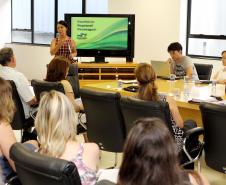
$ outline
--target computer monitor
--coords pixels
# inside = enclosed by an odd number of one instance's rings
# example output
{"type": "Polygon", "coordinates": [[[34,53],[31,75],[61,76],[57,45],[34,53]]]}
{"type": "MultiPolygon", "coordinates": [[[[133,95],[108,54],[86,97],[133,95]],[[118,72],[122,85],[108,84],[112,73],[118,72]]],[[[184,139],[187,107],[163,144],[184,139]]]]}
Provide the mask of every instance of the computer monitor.
{"type": "Polygon", "coordinates": [[[126,57],[127,62],[132,62],[134,55],[134,41],[135,19],[135,15],[131,14],[70,14],[65,14],[65,20],[70,27],[68,34],[75,40],[77,47],[77,56],[84,57],[95,57],[95,62],[103,62],[106,57],[126,57]]]}

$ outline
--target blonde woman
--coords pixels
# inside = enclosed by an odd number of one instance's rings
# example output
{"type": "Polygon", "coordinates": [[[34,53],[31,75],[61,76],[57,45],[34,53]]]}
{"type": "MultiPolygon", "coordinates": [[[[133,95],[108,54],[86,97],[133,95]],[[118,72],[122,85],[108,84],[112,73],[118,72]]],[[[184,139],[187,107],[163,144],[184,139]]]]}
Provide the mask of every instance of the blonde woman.
{"type": "Polygon", "coordinates": [[[12,99],[12,92],[11,86],[9,82],[0,77],[0,167],[2,171],[2,175],[3,179],[4,182],[9,175],[14,171],[12,169],[16,170],[13,161],[10,159],[9,154],[10,147],[16,142],[16,138],[15,137],[12,129],[10,123],[12,120],[14,115],[15,109],[14,103],[12,99]]]}
{"type": "Polygon", "coordinates": [[[4,185],[2,177],[2,171],[0,167],[0,185],[4,185]]]}
{"type": "Polygon", "coordinates": [[[76,141],[76,129],[77,121],[75,112],[72,105],[64,94],[56,91],[51,91],[43,95],[40,102],[38,111],[35,122],[35,127],[36,127],[40,144],[39,152],[44,155],[63,159],[68,160],[74,162],[78,169],[79,174],[83,185],[90,185],[95,184],[96,180],[96,174],[97,166],[99,159],[99,149],[97,145],[93,143],[89,143],[81,144],[76,141]]]}

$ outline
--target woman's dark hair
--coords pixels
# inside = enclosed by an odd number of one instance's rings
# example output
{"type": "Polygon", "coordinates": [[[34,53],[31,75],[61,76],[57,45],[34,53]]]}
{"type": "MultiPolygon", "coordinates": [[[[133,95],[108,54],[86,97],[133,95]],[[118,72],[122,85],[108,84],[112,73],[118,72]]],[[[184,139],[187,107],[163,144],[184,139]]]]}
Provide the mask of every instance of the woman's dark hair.
{"type": "Polygon", "coordinates": [[[0,51],[0,64],[3,66],[5,66],[10,62],[12,57],[14,56],[12,48],[6,47],[4,49],[3,47],[0,51]]]}
{"type": "Polygon", "coordinates": [[[68,23],[62,20],[61,20],[57,22],[57,24],[61,24],[62,25],[68,29],[68,23]]]}
{"type": "Polygon", "coordinates": [[[139,63],[135,70],[135,76],[139,84],[138,98],[144,100],[156,101],[159,100],[159,97],[157,93],[157,88],[155,84],[156,76],[154,70],[150,64],[144,63],[139,63]]]}
{"type": "Polygon", "coordinates": [[[179,167],[177,156],[177,152],[175,144],[173,139],[168,129],[164,124],[163,121],[157,118],[142,118],[144,119],[139,119],[133,124],[135,125],[128,134],[126,142],[124,146],[124,154],[122,164],[120,168],[118,182],[119,185],[167,185],[181,185],[182,179],[180,175],[179,175],[181,171],[179,167]]]}
{"type": "Polygon", "coordinates": [[[175,43],[171,43],[168,47],[168,52],[173,51],[182,51],[182,49],[183,49],[181,44],[178,42],[173,42],[175,43]]]}
{"type": "Polygon", "coordinates": [[[47,70],[46,81],[55,82],[63,80],[65,80],[69,67],[69,63],[70,63],[68,59],[62,56],[55,56],[48,65],[47,70]]]}
{"type": "Polygon", "coordinates": [[[225,50],[224,51],[223,50],[221,54],[222,56],[225,52],[226,54],[226,50],[225,50]]]}

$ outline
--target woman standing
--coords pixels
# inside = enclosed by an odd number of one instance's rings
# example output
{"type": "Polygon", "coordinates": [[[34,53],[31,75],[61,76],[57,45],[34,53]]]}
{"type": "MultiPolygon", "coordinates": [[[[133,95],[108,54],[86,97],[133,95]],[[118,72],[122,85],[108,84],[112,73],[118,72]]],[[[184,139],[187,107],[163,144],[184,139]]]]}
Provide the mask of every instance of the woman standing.
{"type": "Polygon", "coordinates": [[[76,44],[75,42],[72,38],[67,35],[68,27],[68,26],[67,22],[60,20],[57,24],[57,37],[53,39],[51,43],[50,50],[51,55],[59,56],[63,56],[69,59],[72,64],[73,62],[73,58],[77,56],[76,44]]]}

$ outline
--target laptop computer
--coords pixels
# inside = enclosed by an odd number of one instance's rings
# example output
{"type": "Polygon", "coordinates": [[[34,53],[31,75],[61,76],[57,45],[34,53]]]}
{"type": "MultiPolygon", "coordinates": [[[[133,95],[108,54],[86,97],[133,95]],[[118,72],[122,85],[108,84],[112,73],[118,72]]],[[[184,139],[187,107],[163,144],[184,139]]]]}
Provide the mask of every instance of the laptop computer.
{"type": "MultiPolygon", "coordinates": [[[[169,80],[170,78],[171,71],[170,70],[170,65],[169,63],[165,61],[161,61],[151,60],[151,64],[157,76],[157,78],[159,78],[169,80]]],[[[176,79],[181,79],[178,77],[176,77],[176,79]]]]}

